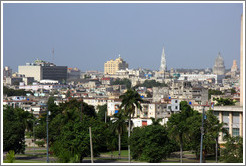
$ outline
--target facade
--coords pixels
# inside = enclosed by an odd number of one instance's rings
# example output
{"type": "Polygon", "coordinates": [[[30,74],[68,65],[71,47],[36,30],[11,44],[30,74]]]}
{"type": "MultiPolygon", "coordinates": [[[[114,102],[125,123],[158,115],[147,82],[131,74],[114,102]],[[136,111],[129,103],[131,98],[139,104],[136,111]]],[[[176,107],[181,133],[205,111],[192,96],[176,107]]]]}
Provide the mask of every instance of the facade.
{"type": "Polygon", "coordinates": [[[122,70],[126,70],[124,69],[128,68],[128,64],[120,57],[114,60],[107,61],[104,65],[104,74],[115,74],[117,71],[122,70]]]}
{"type": "Polygon", "coordinates": [[[11,67],[5,66],[3,70],[3,76],[6,77],[11,77],[12,75],[12,69],[10,68],[11,67]]]}
{"type": "Polygon", "coordinates": [[[243,90],[244,92],[243,85],[243,80],[244,74],[243,72],[245,67],[243,65],[244,60],[243,55],[243,15],[241,15],[241,30],[240,39],[241,37],[240,42],[240,106],[243,106],[244,99],[243,98],[243,90]]]}
{"type": "Polygon", "coordinates": [[[223,75],[209,74],[180,74],[180,78],[179,76],[178,80],[196,81],[206,81],[211,79],[215,81],[215,83],[221,83],[224,77],[223,75]]]}
{"type": "Polygon", "coordinates": [[[167,69],[166,63],[166,59],[164,49],[164,47],[163,47],[161,59],[161,62],[159,70],[161,72],[165,72],[167,69]]]}
{"type": "Polygon", "coordinates": [[[233,64],[231,68],[231,72],[237,72],[238,71],[238,67],[236,61],[237,60],[233,60],[233,64]]]}
{"type": "Polygon", "coordinates": [[[55,66],[54,64],[47,62],[39,60],[36,60],[35,63],[26,63],[26,65],[24,66],[18,66],[18,73],[21,74],[25,75],[25,77],[34,77],[35,80],[38,81],[45,79],[53,80],[57,80],[61,82],[67,80],[67,66],[55,66]]]}
{"type": "Polygon", "coordinates": [[[68,79],[67,77],[68,81],[70,79],[79,79],[81,74],[81,71],[77,68],[68,68],[68,79]]]}
{"type": "MultiPolygon", "coordinates": [[[[219,120],[221,122],[225,123],[225,124],[224,128],[228,130],[230,135],[235,136],[243,136],[243,107],[239,106],[214,106],[213,111],[214,109],[214,114],[219,120]]],[[[219,139],[219,143],[225,143],[225,140],[223,140],[223,135],[224,137],[225,133],[221,133],[219,139]]]]}
{"type": "Polygon", "coordinates": [[[220,53],[220,51],[215,61],[215,63],[213,69],[213,73],[217,75],[224,75],[225,74],[225,70],[224,61],[220,53]]]}

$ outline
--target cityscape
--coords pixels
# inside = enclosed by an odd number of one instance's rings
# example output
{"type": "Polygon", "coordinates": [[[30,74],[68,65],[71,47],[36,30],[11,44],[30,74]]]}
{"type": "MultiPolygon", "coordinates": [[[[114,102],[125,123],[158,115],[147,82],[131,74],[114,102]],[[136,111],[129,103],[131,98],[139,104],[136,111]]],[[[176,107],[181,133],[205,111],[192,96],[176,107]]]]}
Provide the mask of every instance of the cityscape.
{"type": "MultiPolygon", "coordinates": [[[[2,164],[7,163],[70,163],[124,163],[128,165],[132,163],[160,163],[164,164],[171,163],[181,164],[186,163],[240,163],[244,164],[244,114],[244,62],[244,13],[237,14],[238,24],[234,23],[237,27],[238,45],[230,48],[217,48],[217,52],[213,51],[213,55],[207,55],[210,64],[206,64],[203,56],[194,59],[187,55],[183,58],[172,51],[173,47],[167,42],[159,44],[159,47],[145,46],[145,50],[156,48],[153,52],[158,54],[146,58],[145,53],[141,58],[125,55],[126,51],[113,51],[115,56],[98,57],[91,55],[95,60],[90,60],[90,55],[75,57],[73,52],[68,56],[59,57],[59,49],[67,49],[63,47],[50,46],[48,55],[44,56],[39,54],[32,56],[25,56],[26,50],[31,49],[22,45],[29,37],[38,30],[29,30],[24,33],[23,43],[15,44],[10,32],[15,31],[15,23],[21,28],[24,24],[17,23],[18,14],[10,15],[14,12],[22,12],[26,8],[33,10],[34,14],[44,5],[58,11],[66,7],[77,10],[75,6],[69,6],[72,4],[34,4],[14,4],[2,3],[5,14],[4,19],[4,28],[9,27],[4,38],[3,66],[1,70],[2,90],[2,124],[3,128],[2,143],[2,164]],[[229,49],[236,50],[232,55],[228,56],[229,49]],[[20,56],[15,59],[13,55],[19,51],[20,56]],[[21,50],[17,50],[19,44],[23,46],[21,50]],[[6,18],[11,19],[7,24],[6,18]],[[93,69],[94,64],[99,65],[93,69]]],[[[162,9],[162,5],[175,5],[166,3],[160,4],[129,4],[116,5],[119,4],[110,4],[116,10],[122,11],[135,9],[139,10],[143,6],[145,10],[162,9]]],[[[93,11],[99,6],[99,12],[107,8],[106,4],[89,4],[79,3],[84,9],[93,11]]],[[[229,7],[243,10],[245,3],[241,3],[226,5],[225,10],[229,7]]],[[[97,44],[90,43],[89,38],[85,38],[88,50],[93,46],[98,51],[97,44]]],[[[111,35],[100,45],[110,48],[109,42],[111,35]]],[[[214,9],[212,4],[204,4],[205,11],[214,9]]],[[[57,43],[66,41],[69,49],[69,42],[76,44],[69,40],[62,41],[57,38],[57,43]]],[[[83,23],[89,27],[91,23],[89,19],[83,23]]],[[[218,3],[217,8],[226,4],[218,3]]],[[[110,11],[101,14],[108,15],[110,11]]],[[[126,43],[125,48],[131,48],[126,43]]],[[[120,48],[121,43],[117,42],[120,48]]],[[[54,15],[60,13],[56,11],[54,15]]],[[[128,14],[123,12],[123,16],[128,14]]],[[[225,20],[229,19],[225,15],[225,20]]],[[[208,50],[207,54],[212,54],[208,50]]],[[[139,42],[141,46],[141,38],[139,42]]]]}

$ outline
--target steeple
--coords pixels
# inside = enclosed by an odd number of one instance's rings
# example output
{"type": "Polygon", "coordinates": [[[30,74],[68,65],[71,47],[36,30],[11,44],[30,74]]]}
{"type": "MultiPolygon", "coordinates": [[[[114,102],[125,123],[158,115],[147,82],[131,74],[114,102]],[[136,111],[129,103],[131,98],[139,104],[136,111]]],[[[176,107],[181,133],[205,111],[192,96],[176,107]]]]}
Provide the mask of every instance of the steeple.
{"type": "Polygon", "coordinates": [[[161,71],[165,72],[167,70],[166,63],[166,59],[164,49],[164,47],[163,47],[161,59],[161,63],[160,66],[159,71],[161,71]]]}

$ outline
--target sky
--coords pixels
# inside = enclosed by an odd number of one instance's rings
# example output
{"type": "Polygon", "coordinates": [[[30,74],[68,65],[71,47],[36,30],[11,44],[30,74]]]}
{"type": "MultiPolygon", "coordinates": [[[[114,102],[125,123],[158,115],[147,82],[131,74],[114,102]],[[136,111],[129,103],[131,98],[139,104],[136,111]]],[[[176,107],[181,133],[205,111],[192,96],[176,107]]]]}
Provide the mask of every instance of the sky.
{"type": "Polygon", "coordinates": [[[104,63],[109,60],[118,58],[119,54],[129,65],[130,69],[142,68],[158,70],[160,65],[162,49],[164,47],[166,56],[167,68],[185,68],[189,69],[212,68],[219,51],[224,59],[226,68],[230,68],[234,59],[240,64],[240,31],[241,15],[243,12],[243,5],[238,3],[202,3],[198,4],[184,3],[171,3],[146,4],[132,3],[108,4],[102,3],[98,4],[80,3],[76,4],[46,3],[37,4],[25,3],[5,3],[3,6],[3,65],[8,66],[17,72],[18,66],[40,59],[54,63],[60,66],[77,67],[83,71],[94,70],[103,71],[104,63]],[[51,54],[54,47],[54,56],[51,54]]]}

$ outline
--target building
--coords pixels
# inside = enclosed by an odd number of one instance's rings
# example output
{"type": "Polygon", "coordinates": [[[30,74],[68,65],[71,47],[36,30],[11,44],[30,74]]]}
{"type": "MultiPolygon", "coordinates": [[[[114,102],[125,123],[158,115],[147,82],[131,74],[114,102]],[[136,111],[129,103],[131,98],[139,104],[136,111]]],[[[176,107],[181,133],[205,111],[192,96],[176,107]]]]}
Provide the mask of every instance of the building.
{"type": "Polygon", "coordinates": [[[5,66],[3,70],[3,77],[11,77],[12,75],[12,69],[10,67],[6,66],[5,66]]]}
{"type": "Polygon", "coordinates": [[[167,73],[166,58],[165,54],[164,47],[163,48],[161,58],[161,62],[159,70],[160,71],[156,71],[155,73],[155,77],[158,78],[162,78],[162,79],[166,77],[167,73]]]}
{"type": "Polygon", "coordinates": [[[231,68],[231,72],[237,72],[238,71],[238,67],[236,61],[237,60],[233,60],[233,64],[231,68]]]}
{"type": "MultiPolygon", "coordinates": [[[[221,122],[225,123],[224,128],[228,130],[230,135],[235,136],[243,136],[243,108],[239,106],[214,106],[213,111],[214,109],[214,114],[219,120],[221,122]]],[[[223,140],[223,135],[224,137],[225,133],[221,133],[219,139],[219,143],[225,143],[225,140],[223,140]]]]}
{"type": "Polygon", "coordinates": [[[104,65],[104,74],[115,74],[117,71],[122,70],[126,70],[124,69],[128,68],[128,64],[119,56],[120,57],[114,60],[107,61],[104,65]]]}
{"type": "Polygon", "coordinates": [[[35,80],[38,81],[45,79],[53,80],[57,80],[61,82],[65,82],[67,79],[67,66],[57,66],[52,63],[46,62],[41,60],[37,60],[33,63],[26,63],[26,65],[24,66],[18,66],[18,73],[21,74],[25,75],[25,77],[34,77],[35,80]]]}
{"type": "Polygon", "coordinates": [[[77,68],[68,68],[67,74],[68,73],[67,79],[70,80],[79,79],[81,74],[81,71],[77,68]]]}
{"type": "Polygon", "coordinates": [[[164,47],[163,47],[161,59],[161,62],[159,70],[161,73],[161,71],[165,72],[167,69],[166,63],[166,59],[164,49],[164,47]]]}
{"type": "Polygon", "coordinates": [[[240,39],[241,37],[240,42],[240,106],[243,106],[244,99],[243,97],[243,93],[244,89],[243,88],[243,81],[244,83],[243,79],[244,75],[243,71],[245,70],[245,66],[244,68],[243,63],[245,59],[242,57],[246,55],[243,55],[243,15],[241,15],[241,30],[240,39]]]}
{"type": "Polygon", "coordinates": [[[186,80],[187,81],[206,81],[211,79],[215,81],[215,83],[221,83],[222,81],[225,77],[223,75],[209,74],[180,74],[179,78],[177,79],[182,81],[186,80]]]}
{"type": "Polygon", "coordinates": [[[225,70],[224,61],[220,53],[220,51],[215,61],[215,63],[213,69],[213,73],[217,75],[225,75],[225,70]]]}

